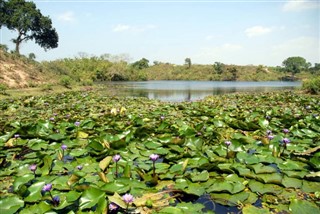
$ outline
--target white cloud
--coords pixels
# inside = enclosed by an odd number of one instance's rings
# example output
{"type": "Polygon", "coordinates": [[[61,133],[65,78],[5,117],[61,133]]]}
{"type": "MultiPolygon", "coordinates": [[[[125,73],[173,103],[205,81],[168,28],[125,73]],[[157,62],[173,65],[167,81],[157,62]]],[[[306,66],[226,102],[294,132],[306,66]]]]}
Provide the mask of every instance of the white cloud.
{"type": "Polygon", "coordinates": [[[296,12],[305,10],[314,9],[319,9],[320,7],[320,2],[318,0],[314,1],[310,0],[298,0],[292,1],[294,0],[289,0],[284,4],[282,9],[287,12],[292,11],[296,12]]]}
{"type": "Polygon", "coordinates": [[[222,45],[220,48],[221,51],[236,51],[242,49],[242,46],[240,45],[225,43],[227,44],[222,45]]]}
{"type": "Polygon", "coordinates": [[[134,26],[122,24],[119,24],[115,26],[112,29],[113,32],[126,32],[124,31],[136,33],[141,32],[148,30],[150,30],[156,28],[156,26],[154,25],[148,25],[138,26],[134,26]]]}
{"type": "Polygon", "coordinates": [[[271,52],[272,50],[272,56],[276,58],[282,62],[282,61],[288,57],[293,56],[300,56],[305,58],[313,63],[318,62],[320,57],[320,48],[319,39],[312,37],[299,37],[287,41],[281,44],[276,45],[272,47],[271,52]]]}
{"type": "Polygon", "coordinates": [[[116,26],[114,26],[112,30],[115,32],[120,32],[129,30],[131,27],[128,25],[119,24],[116,26]]]}
{"type": "Polygon", "coordinates": [[[245,31],[246,35],[251,38],[252,37],[261,36],[269,33],[272,32],[272,28],[265,27],[261,26],[252,26],[254,27],[247,28],[245,31]]]}
{"type": "Polygon", "coordinates": [[[58,15],[57,19],[60,21],[67,22],[74,22],[75,20],[75,16],[73,12],[71,11],[67,11],[63,13],[58,15]]]}

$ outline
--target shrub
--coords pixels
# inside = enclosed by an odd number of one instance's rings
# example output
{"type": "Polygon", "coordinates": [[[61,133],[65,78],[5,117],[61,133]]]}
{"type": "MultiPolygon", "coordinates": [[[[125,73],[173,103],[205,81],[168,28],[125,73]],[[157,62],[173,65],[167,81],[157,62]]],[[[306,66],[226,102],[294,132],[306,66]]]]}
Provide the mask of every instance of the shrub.
{"type": "Polygon", "coordinates": [[[2,83],[0,83],[0,94],[5,95],[9,95],[6,90],[8,89],[7,85],[6,85],[2,83]]]}
{"type": "Polygon", "coordinates": [[[320,77],[318,77],[316,78],[310,79],[303,82],[303,86],[302,86],[304,90],[306,90],[308,93],[313,94],[320,94],[320,77]]]}
{"type": "Polygon", "coordinates": [[[45,84],[41,86],[41,91],[52,91],[53,89],[53,88],[52,84],[45,84]]]}
{"type": "Polygon", "coordinates": [[[60,84],[65,87],[70,89],[71,87],[71,78],[69,76],[63,75],[65,76],[62,76],[60,80],[60,84]]]}

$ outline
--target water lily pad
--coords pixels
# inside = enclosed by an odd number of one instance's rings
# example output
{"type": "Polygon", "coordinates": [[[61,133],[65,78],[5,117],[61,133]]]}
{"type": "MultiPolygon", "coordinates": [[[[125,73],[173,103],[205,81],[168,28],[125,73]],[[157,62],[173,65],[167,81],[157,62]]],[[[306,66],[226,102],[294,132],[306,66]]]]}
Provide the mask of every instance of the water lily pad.
{"type": "Polygon", "coordinates": [[[260,174],[256,175],[256,180],[262,181],[264,183],[281,184],[282,184],[282,175],[281,175],[278,173],[272,173],[270,174],[260,174]]]}
{"type": "Polygon", "coordinates": [[[112,182],[110,182],[101,187],[101,190],[112,194],[116,192],[120,194],[128,192],[130,190],[130,186],[126,183],[120,182],[116,180],[112,182]]]}
{"type": "Polygon", "coordinates": [[[90,208],[96,205],[97,205],[101,198],[105,198],[105,192],[103,192],[103,191],[93,187],[90,187],[90,188],[84,191],[79,201],[79,205],[81,210],[88,208],[90,208]]]}
{"type": "Polygon", "coordinates": [[[191,174],[191,179],[193,182],[202,181],[207,181],[209,179],[209,175],[208,171],[205,170],[200,173],[195,173],[191,174]]]}
{"type": "Polygon", "coordinates": [[[237,206],[239,202],[244,202],[249,196],[249,194],[245,192],[241,192],[236,194],[220,193],[211,193],[210,195],[213,201],[220,204],[228,206],[237,206]]]}
{"type": "Polygon", "coordinates": [[[274,184],[264,184],[260,182],[254,180],[250,180],[249,184],[248,185],[252,192],[255,192],[259,194],[263,194],[268,193],[275,194],[275,195],[279,194],[283,191],[282,187],[279,186],[274,184]]]}
{"type": "Polygon", "coordinates": [[[4,198],[0,199],[0,213],[7,214],[13,214],[17,212],[20,208],[24,206],[24,201],[22,200],[17,196],[11,196],[4,198]]]}
{"type": "Polygon", "coordinates": [[[274,167],[268,166],[266,166],[260,163],[257,164],[253,164],[255,165],[248,166],[248,168],[253,169],[256,174],[272,173],[278,172],[277,171],[274,167]]]}
{"type": "Polygon", "coordinates": [[[295,178],[291,178],[287,176],[284,176],[283,181],[282,179],[282,184],[286,187],[301,188],[302,184],[302,180],[295,178]]]}
{"type": "Polygon", "coordinates": [[[34,202],[39,201],[42,197],[41,193],[42,189],[45,184],[45,182],[38,182],[33,184],[28,188],[29,195],[28,193],[28,195],[24,200],[24,201],[29,202],[34,202]]]}
{"type": "Polygon", "coordinates": [[[214,182],[212,186],[210,186],[207,190],[208,193],[215,192],[228,192],[232,194],[234,194],[242,191],[245,189],[245,185],[238,181],[235,182],[226,180],[218,180],[214,182]]]}
{"type": "Polygon", "coordinates": [[[24,209],[19,213],[23,214],[27,214],[42,213],[46,213],[51,210],[51,205],[48,203],[43,201],[37,204],[35,204],[24,209]]]}
{"type": "Polygon", "coordinates": [[[268,209],[260,208],[258,208],[252,205],[245,205],[247,206],[243,207],[242,212],[244,214],[268,214],[270,213],[268,209]]]}
{"type": "Polygon", "coordinates": [[[304,180],[302,186],[302,190],[305,192],[314,192],[320,190],[320,182],[318,182],[308,181],[304,180]]]}
{"type": "Polygon", "coordinates": [[[292,213],[293,214],[300,214],[302,213],[307,214],[311,214],[320,213],[320,210],[318,206],[317,207],[314,203],[307,201],[303,200],[293,199],[290,204],[289,209],[292,213]]]}
{"type": "Polygon", "coordinates": [[[16,178],[13,184],[14,190],[14,191],[18,191],[18,190],[20,186],[25,184],[32,180],[33,178],[34,180],[34,175],[32,174],[26,174],[22,176],[16,178]]]}

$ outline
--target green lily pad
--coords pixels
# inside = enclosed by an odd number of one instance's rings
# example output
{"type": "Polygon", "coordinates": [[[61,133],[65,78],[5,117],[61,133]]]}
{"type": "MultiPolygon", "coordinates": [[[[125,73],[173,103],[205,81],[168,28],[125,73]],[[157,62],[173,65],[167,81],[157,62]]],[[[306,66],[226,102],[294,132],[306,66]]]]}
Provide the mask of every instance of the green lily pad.
{"type": "Polygon", "coordinates": [[[274,184],[264,184],[260,182],[254,180],[250,180],[248,185],[252,192],[257,192],[255,193],[262,194],[269,193],[277,195],[281,193],[283,191],[282,187],[279,186],[274,184]]]}
{"type": "Polygon", "coordinates": [[[316,182],[303,180],[302,186],[302,190],[305,192],[315,192],[319,190],[320,190],[320,182],[316,182]]]}
{"type": "Polygon", "coordinates": [[[302,214],[300,213],[307,214],[311,214],[320,213],[320,210],[318,206],[311,202],[303,200],[293,199],[290,204],[289,206],[289,210],[293,213],[291,214],[302,214]]]}
{"type": "Polygon", "coordinates": [[[24,209],[19,213],[21,214],[27,214],[42,213],[46,213],[51,210],[51,205],[46,202],[43,201],[37,204],[35,204],[24,209]]]}
{"type": "Polygon", "coordinates": [[[210,195],[213,201],[220,204],[228,206],[237,206],[239,202],[243,202],[249,197],[249,193],[243,192],[241,192],[236,194],[220,193],[211,193],[210,195]]]}
{"type": "Polygon", "coordinates": [[[28,188],[28,192],[30,192],[28,196],[24,199],[24,201],[29,202],[34,202],[39,201],[42,197],[41,193],[42,189],[45,184],[45,182],[38,182],[33,184],[28,188]]]}
{"type": "Polygon", "coordinates": [[[207,181],[209,179],[209,175],[208,171],[205,170],[200,173],[192,173],[191,176],[191,180],[194,182],[203,181],[207,181]]]}
{"type": "Polygon", "coordinates": [[[240,182],[236,181],[236,182],[225,180],[218,180],[214,182],[212,186],[210,186],[207,190],[208,193],[215,192],[228,192],[232,194],[234,194],[242,191],[245,189],[245,185],[240,182]]]}
{"type": "Polygon", "coordinates": [[[286,188],[290,187],[297,188],[301,188],[302,184],[302,180],[295,178],[291,178],[287,176],[284,176],[283,181],[282,179],[282,183],[286,188]]]}
{"type": "Polygon", "coordinates": [[[242,209],[242,213],[245,214],[268,214],[271,212],[267,209],[261,208],[258,208],[252,205],[247,205],[242,209]]]}
{"type": "Polygon", "coordinates": [[[105,198],[106,197],[105,192],[99,189],[92,187],[90,187],[90,188],[84,191],[80,199],[79,200],[79,205],[81,210],[93,207],[93,206],[97,205],[101,198],[105,198]]]}
{"type": "Polygon", "coordinates": [[[120,182],[116,180],[112,182],[110,182],[106,184],[100,188],[101,190],[106,192],[109,193],[114,193],[116,192],[120,194],[128,192],[130,190],[130,186],[126,183],[120,182]]]}
{"type": "Polygon", "coordinates": [[[17,212],[20,208],[24,206],[24,201],[22,200],[17,196],[11,196],[1,199],[0,200],[0,213],[7,214],[13,214],[17,212]]]}
{"type": "Polygon", "coordinates": [[[256,180],[262,181],[264,183],[281,184],[282,184],[282,176],[278,173],[273,173],[269,174],[260,174],[256,175],[256,180]]]}
{"type": "Polygon", "coordinates": [[[18,190],[20,186],[25,184],[32,180],[33,178],[34,180],[34,175],[32,174],[26,174],[24,175],[16,178],[13,184],[14,190],[14,191],[18,191],[18,190]]]}
{"type": "Polygon", "coordinates": [[[249,167],[247,168],[253,169],[256,174],[274,173],[278,171],[273,167],[269,166],[266,166],[260,163],[257,164],[247,166],[249,167]]]}

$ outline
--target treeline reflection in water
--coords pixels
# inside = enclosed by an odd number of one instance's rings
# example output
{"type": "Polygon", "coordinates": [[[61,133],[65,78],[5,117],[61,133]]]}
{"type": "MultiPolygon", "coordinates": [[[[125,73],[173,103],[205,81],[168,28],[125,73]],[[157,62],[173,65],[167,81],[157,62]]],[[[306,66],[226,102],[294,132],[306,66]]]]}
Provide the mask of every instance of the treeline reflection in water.
{"type": "Polygon", "coordinates": [[[149,81],[145,82],[122,82],[110,83],[114,86],[122,86],[117,88],[116,95],[120,96],[141,97],[145,97],[151,99],[157,99],[163,101],[170,101],[174,102],[191,101],[202,99],[210,95],[219,95],[228,93],[245,92],[265,92],[277,90],[284,90],[293,89],[301,86],[301,82],[283,82],[279,81],[275,82],[212,82],[190,81],[149,81]]]}

